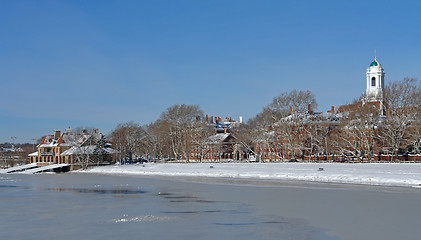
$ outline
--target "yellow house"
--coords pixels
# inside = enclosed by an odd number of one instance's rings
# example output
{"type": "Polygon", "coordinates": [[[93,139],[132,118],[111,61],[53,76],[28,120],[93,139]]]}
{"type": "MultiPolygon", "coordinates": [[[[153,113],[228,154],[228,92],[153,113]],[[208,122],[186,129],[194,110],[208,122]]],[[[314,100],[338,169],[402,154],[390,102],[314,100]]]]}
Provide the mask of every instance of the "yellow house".
{"type": "MultiPolygon", "coordinates": [[[[86,130],[81,133],[73,133],[69,127],[62,135],[60,130],[54,130],[53,134],[48,135],[44,137],[40,144],[37,145],[37,151],[28,155],[31,163],[37,163],[37,165],[60,164],[68,164],[75,165],[75,155],[80,153],[81,148],[89,150],[83,154],[94,154],[95,145],[99,139],[103,137],[101,133],[99,133],[97,129],[94,129],[92,133],[88,133],[86,130]]],[[[107,149],[104,151],[108,154],[112,154],[116,152],[111,149],[107,149]]]]}

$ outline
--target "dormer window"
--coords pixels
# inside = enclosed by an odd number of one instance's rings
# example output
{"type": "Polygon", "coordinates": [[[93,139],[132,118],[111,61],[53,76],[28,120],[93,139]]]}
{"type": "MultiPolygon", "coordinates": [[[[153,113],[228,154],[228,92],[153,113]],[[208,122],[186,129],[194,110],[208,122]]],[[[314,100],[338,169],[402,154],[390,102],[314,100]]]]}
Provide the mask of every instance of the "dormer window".
{"type": "Polygon", "coordinates": [[[371,82],[371,86],[376,86],[376,78],[374,77],[372,77],[371,82]]]}

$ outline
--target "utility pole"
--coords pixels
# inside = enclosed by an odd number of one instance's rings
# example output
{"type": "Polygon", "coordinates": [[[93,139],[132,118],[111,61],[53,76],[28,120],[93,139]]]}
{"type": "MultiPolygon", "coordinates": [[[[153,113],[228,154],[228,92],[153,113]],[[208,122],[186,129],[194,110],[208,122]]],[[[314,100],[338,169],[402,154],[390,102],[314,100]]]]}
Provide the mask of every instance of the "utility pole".
{"type": "Polygon", "coordinates": [[[14,149],[14,141],[18,138],[14,136],[11,137],[12,141],[12,149],[14,149]]]}

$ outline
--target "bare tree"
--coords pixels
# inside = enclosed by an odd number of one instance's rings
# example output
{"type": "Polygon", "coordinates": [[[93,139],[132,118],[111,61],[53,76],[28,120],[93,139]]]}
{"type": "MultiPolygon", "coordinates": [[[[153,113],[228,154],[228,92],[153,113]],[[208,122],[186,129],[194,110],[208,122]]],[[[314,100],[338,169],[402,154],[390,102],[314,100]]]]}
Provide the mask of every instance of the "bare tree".
{"type": "Polygon", "coordinates": [[[164,112],[161,115],[159,120],[164,122],[168,129],[167,135],[171,142],[171,148],[172,154],[175,159],[182,159],[183,157],[188,161],[190,156],[189,154],[193,143],[190,137],[190,133],[194,128],[196,122],[198,118],[203,118],[203,113],[197,105],[184,105],[186,104],[178,105],[177,104],[170,107],[164,112]]]}
{"type": "Polygon", "coordinates": [[[158,120],[146,126],[147,137],[146,142],[147,154],[150,158],[159,159],[165,158],[169,158],[170,154],[170,149],[171,145],[170,140],[167,135],[169,127],[167,121],[158,120]]]}
{"type": "Polygon", "coordinates": [[[303,157],[302,154],[304,148],[305,140],[304,132],[305,127],[305,123],[303,120],[304,115],[300,114],[294,114],[282,119],[276,124],[274,128],[278,137],[279,144],[282,144],[283,150],[284,150],[282,154],[283,159],[290,157],[292,158],[303,157]]]}
{"type": "Polygon", "coordinates": [[[408,146],[417,142],[421,136],[416,132],[419,128],[419,124],[421,97],[421,89],[416,79],[410,78],[405,78],[402,80],[389,83],[384,90],[384,99],[387,117],[381,124],[381,132],[380,136],[387,145],[390,150],[391,155],[397,160],[399,152],[406,152],[408,146]]]}
{"type": "Polygon", "coordinates": [[[124,123],[120,124],[116,127],[111,134],[111,136],[114,146],[118,152],[119,160],[123,159],[121,158],[132,159],[132,155],[141,156],[146,152],[146,145],[145,141],[146,141],[147,134],[143,127],[138,124],[131,121],[131,122],[124,123]]]}
{"type": "MultiPolygon", "coordinates": [[[[411,123],[412,128],[411,131],[413,135],[413,136],[411,139],[410,149],[407,149],[413,154],[420,154],[421,152],[421,119],[418,117],[417,118],[417,119],[411,123]]],[[[418,112],[418,114],[417,116],[420,116],[418,112]]]]}
{"type": "Polygon", "coordinates": [[[290,112],[291,108],[295,113],[304,113],[308,111],[309,104],[313,109],[317,109],[317,103],[314,95],[310,90],[302,91],[293,90],[290,92],[284,92],[279,95],[273,99],[272,103],[267,106],[265,111],[271,112],[272,118],[277,121],[292,114],[290,112]]]}
{"type": "Polygon", "coordinates": [[[100,133],[99,134],[97,129],[91,128],[80,128],[82,127],[74,129],[71,133],[68,133],[68,144],[72,147],[63,153],[72,157],[79,164],[82,169],[87,169],[90,164],[95,160],[94,153],[98,139],[102,137],[100,133]]]}
{"type": "Polygon", "coordinates": [[[200,162],[203,162],[204,157],[206,153],[210,152],[208,141],[209,138],[215,131],[212,126],[211,126],[207,123],[203,121],[197,121],[194,126],[194,128],[190,131],[189,136],[193,145],[189,148],[191,153],[192,151],[191,147],[192,148],[194,148],[194,152],[198,152],[200,162]]]}
{"type": "Polygon", "coordinates": [[[323,153],[324,151],[325,143],[324,145],[325,140],[322,136],[324,135],[324,130],[327,128],[323,128],[327,125],[320,122],[315,119],[310,119],[312,120],[304,125],[303,130],[303,142],[304,140],[303,148],[304,152],[309,155],[309,160],[311,161],[313,156],[317,153],[323,153]]]}
{"type": "Polygon", "coordinates": [[[334,150],[336,150],[334,142],[335,136],[337,134],[338,130],[338,126],[339,124],[338,119],[328,119],[325,121],[320,122],[317,126],[317,135],[315,136],[316,140],[317,149],[315,152],[317,155],[317,160],[319,160],[319,156],[321,155],[326,160],[329,155],[333,155],[336,151],[334,150]]]}
{"type": "Polygon", "coordinates": [[[249,156],[249,155],[253,155],[260,158],[260,153],[257,145],[259,142],[260,137],[264,135],[267,131],[266,129],[258,125],[261,121],[256,121],[252,120],[250,120],[246,123],[242,124],[236,128],[235,133],[237,143],[240,147],[241,151],[245,153],[249,156]]]}
{"type": "Polygon", "coordinates": [[[339,130],[337,133],[335,141],[338,153],[346,157],[358,158],[361,162],[365,159],[371,162],[374,152],[376,134],[377,124],[379,120],[379,111],[371,105],[363,105],[361,103],[355,111],[349,112],[343,117],[339,126],[339,130]]]}
{"type": "Polygon", "coordinates": [[[257,153],[263,151],[267,151],[269,155],[270,160],[274,152],[278,158],[285,159],[288,157],[294,157],[301,152],[303,152],[304,146],[304,141],[303,120],[308,111],[317,108],[317,103],[313,94],[309,91],[301,91],[293,90],[289,92],[284,92],[273,98],[273,102],[263,108],[262,112],[258,114],[253,118],[248,121],[248,130],[238,138],[242,140],[244,146],[254,146],[255,149],[249,147],[250,151],[252,149],[257,153]],[[252,141],[259,141],[259,144],[252,141]]]}

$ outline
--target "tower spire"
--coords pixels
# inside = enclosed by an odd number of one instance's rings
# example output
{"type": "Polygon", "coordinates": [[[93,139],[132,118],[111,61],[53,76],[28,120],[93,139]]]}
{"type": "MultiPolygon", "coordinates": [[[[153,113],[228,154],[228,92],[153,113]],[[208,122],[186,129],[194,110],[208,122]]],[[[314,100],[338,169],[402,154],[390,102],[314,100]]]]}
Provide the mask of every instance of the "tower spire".
{"type": "Polygon", "coordinates": [[[376,48],[374,51],[374,60],[376,60],[376,48]]]}

